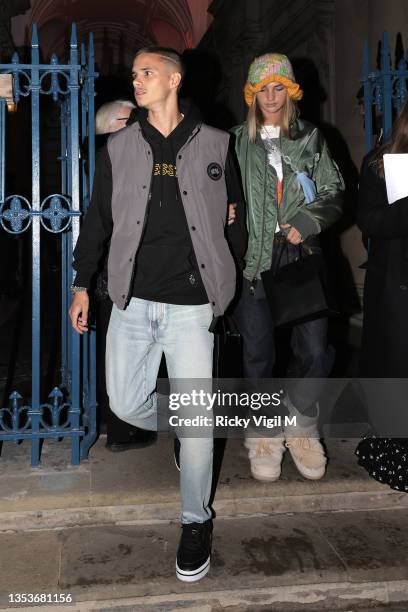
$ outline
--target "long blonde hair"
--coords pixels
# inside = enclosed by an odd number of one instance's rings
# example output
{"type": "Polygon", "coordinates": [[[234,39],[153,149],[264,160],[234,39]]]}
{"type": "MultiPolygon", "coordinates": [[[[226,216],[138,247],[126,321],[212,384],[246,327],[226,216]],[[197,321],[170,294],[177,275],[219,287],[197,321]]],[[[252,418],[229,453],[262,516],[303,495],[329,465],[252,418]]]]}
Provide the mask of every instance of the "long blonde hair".
{"type": "MultiPolygon", "coordinates": [[[[257,130],[264,124],[264,119],[261,110],[258,105],[256,95],[253,98],[252,104],[249,108],[246,122],[250,142],[255,142],[257,134],[257,130]]],[[[298,117],[299,113],[296,103],[287,94],[285,105],[283,111],[282,121],[280,126],[282,134],[285,138],[290,138],[290,133],[289,128],[292,122],[298,117]]]]}

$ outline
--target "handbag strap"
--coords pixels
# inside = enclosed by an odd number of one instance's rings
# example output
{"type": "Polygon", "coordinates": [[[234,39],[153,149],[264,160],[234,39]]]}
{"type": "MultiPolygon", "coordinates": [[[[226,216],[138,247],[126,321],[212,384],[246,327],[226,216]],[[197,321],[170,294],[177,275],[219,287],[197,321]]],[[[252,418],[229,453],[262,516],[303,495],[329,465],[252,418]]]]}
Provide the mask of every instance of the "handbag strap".
{"type": "Polygon", "coordinates": [[[279,269],[281,260],[282,259],[282,255],[284,251],[288,252],[288,243],[287,241],[283,243],[279,243],[281,247],[278,251],[278,257],[276,261],[276,263],[274,267],[275,270],[279,269]]]}
{"type": "Polygon", "coordinates": [[[287,257],[288,263],[293,263],[289,261],[289,250],[290,246],[292,246],[297,247],[298,251],[298,257],[292,261],[302,260],[303,258],[303,254],[301,246],[301,244],[297,245],[292,245],[287,241],[283,242],[285,243],[281,243],[281,247],[278,251],[277,259],[274,267],[275,271],[279,270],[281,261],[282,259],[283,253],[287,253],[287,257]]]}
{"type": "MultiPolygon", "coordinates": [[[[312,252],[309,246],[303,242],[297,245],[290,245],[297,248],[298,252],[298,257],[289,263],[293,263],[295,261],[303,261],[304,258],[312,254],[312,252]]],[[[280,269],[280,263],[284,252],[288,253],[290,244],[287,240],[286,242],[282,244],[282,248],[279,249],[278,258],[276,262],[276,270],[280,269]]],[[[289,261],[289,256],[288,259],[289,261]]]]}

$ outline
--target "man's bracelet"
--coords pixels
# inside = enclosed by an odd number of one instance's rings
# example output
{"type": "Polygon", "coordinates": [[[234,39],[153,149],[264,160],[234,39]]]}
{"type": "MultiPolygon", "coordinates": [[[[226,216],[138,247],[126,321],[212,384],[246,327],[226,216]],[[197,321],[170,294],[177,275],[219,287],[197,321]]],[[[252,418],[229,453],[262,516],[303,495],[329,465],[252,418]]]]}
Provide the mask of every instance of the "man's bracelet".
{"type": "Polygon", "coordinates": [[[87,288],[76,286],[75,285],[71,285],[70,289],[73,294],[81,292],[87,292],[87,288]]]}

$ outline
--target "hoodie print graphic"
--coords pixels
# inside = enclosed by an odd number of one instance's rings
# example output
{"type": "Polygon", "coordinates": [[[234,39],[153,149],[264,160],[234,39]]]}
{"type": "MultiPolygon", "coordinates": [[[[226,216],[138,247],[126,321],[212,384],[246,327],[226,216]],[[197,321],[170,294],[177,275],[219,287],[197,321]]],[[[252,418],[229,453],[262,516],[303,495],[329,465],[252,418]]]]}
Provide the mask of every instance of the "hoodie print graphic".
{"type": "Polygon", "coordinates": [[[153,175],[156,176],[166,176],[177,177],[177,166],[171,163],[156,163],[154,164],[153,175]]]}

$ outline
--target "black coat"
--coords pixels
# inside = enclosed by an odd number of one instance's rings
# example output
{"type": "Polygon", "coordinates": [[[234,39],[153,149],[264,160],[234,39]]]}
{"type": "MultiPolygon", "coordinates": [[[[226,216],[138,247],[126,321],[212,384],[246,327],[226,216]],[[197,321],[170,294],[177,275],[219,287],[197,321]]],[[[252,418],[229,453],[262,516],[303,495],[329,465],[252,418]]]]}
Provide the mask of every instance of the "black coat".
{"type": "Polygon", "coordinates": [[[408,197],[388,205],[385,182],[370,162],[371,156],[364,160],[361,174],[357,220],[358,226],[369,239],[369,248],[367,270],[364,292],[364,315],[361,367],[360,376],[384,378],[408,377],[408,197]]]}

